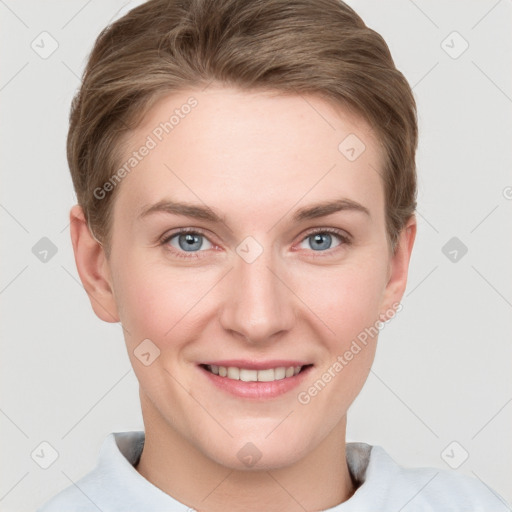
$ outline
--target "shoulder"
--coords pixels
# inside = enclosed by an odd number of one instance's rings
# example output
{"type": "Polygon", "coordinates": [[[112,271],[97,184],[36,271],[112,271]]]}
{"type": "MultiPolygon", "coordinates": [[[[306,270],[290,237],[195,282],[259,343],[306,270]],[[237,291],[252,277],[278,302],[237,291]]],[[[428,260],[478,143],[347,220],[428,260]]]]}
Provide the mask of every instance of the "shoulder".
{"type": "Polygon", "coordinates": [[[96,466],[90,471],[54,496],[40,507],[36,512],[87,512],[101,510],[113,500],[121,504],[126,503],[126,496],[130,491],[138,495],[142,494],[140,480],[142,480],[132,466],[142,447],[141,441],[145,438],[143,432],[136,431],[132,432],[111,433],[104,439],[96,466]]]}
{"type": "Polygon", "coordinates": [[[378,480],[380,476],[376,473],[385,471],[389,477],[387,484],[388,489],[386,497],[390,504],[402,506],[401,512],[427,510],[439,510],[485,512],[493,511],[500,512],[510,511],[505,501],[493,490],[477,478],[461,474],[450,470],[426,467],[418,468],[407,468],[398,464],[379,446],[372,446],[373,467],[368,467],[369,472],[373,469],[374,474],[368,476],[378,480]]]}
{"type": "Polygon", "coordinates": [[[184,512],[189,508],[164,492],[140,475],[134,466],[142,451],[145,438],[144,431],[110,433],[105,439],[101,448],[96,467],[91,471],[67,487],[44,504],[37,512],[99,512],[170,511],[184,512]]]}
{"type": "Polygon", "coordinates": [[[36,512],[89,512],[92,510],[98,510],[96,505],[92,499],[88,497],[87,490],[96,479],[93,471],[74,484],[69,485],[41,506],[36,512]]]}

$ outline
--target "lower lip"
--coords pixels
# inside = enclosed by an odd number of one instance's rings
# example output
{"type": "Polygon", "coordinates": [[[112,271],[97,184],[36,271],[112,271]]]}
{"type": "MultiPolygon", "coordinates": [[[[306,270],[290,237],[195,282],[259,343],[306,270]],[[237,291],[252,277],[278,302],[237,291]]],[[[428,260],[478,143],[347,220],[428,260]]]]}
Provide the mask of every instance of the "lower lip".
{"type": "Polygon", "coordinates": [[[214,374],[202,367],[198,366],[199,370],[209,378],[211,382],[219,388],[235,396],[248,399],[257,399],[261,400],[274,398],[290,391],[295,388],[301,383],[312,368],[312,365],[306,368],[298,374],[294,376],[270,382],[260,382],[256,381],[248,382],[231,379],[214,374]]]}

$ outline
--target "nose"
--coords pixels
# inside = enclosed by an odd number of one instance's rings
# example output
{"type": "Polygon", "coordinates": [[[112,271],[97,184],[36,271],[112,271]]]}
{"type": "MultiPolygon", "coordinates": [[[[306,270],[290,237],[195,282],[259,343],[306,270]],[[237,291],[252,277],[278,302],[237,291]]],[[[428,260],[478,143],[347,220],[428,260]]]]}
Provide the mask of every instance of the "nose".
{"type": "Polygon", "coordinates": [[[297,299],[290,287],[285,265],[278,258],[271,249],[267,248],[254,261],[249,262],[242,257],[236,257],[233,270],[229,274],[224,284],[225,290],[225,299],[220,320],[224,329],[238,335],[246,341],[255,344],[273,343],[291,329],[296,321],[296,303],[297,299]]]}

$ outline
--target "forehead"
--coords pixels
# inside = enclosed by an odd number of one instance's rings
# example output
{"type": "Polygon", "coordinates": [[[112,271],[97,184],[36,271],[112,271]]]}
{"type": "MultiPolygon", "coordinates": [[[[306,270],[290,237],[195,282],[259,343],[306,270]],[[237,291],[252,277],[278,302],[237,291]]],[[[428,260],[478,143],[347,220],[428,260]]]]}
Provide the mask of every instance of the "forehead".
{"type": "Polygon", "coordinates": [[[180,199],[195,204],[200,203],[239,217],[268,214],[276,214],[293,206],[342,197],[365,204],[377,211],[383,207],[383,189],[380,175],[383,161],[382,148],[374,132],[362,118],[315,95],[285,95],[274,92],[247,92],[236,89],[211,87],[204,90],[187,90],[161,98],[150,110],[139,127],[130,134],[123,163],[136,159],[123,181],[115,209],[128,208],[135,218],[144,206],[168,198],[180,199]]]}

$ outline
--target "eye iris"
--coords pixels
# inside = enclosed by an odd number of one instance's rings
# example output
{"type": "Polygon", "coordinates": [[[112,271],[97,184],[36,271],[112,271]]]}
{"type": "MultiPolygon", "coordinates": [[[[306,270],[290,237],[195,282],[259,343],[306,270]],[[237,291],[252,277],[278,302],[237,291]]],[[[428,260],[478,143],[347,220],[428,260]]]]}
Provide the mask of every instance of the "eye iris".
{"type": "MultiPolygon", "coordinates": [[[[202,235],[197,233],[183,233],[177,235],[178,239],[179,247],[186,252],[192,252],[201,248],[202,246],[202,235]]],[[[307,238],[315,240],[311,245],[311,241],[309,246],[316,250],[320,249],[321,250],[329,249],[332,243],[332,235],[328,232],[319,232],[311,235],[307,238]]]]}
{"type": "MultiPolygon", "coordinates": [[[[318,233],[313,235],[314,243],[320,243],[320,247],[317,246],[316,248],[325,249],[329,249],[330,244],[332,238],[330,234],[326,233],[318,233]],[[328,240],[322,244],[322,240],[328,240]]],[[[314,244],[311,248],[315,248],[314,244]]]]}
{"type": "Polygon", "coordinates": [[[188,233],[189,234],[183,234],[179,236],[179,242],[180,248],[186,251],[190,251],[194,249],[199,249],[202,244],[200,240],[200,235],[196,235],[188,233]],[[186,241],[182,244],[183,239],[186,241]],[[195,243],[196,247],[193,247],[195,243]]]}

